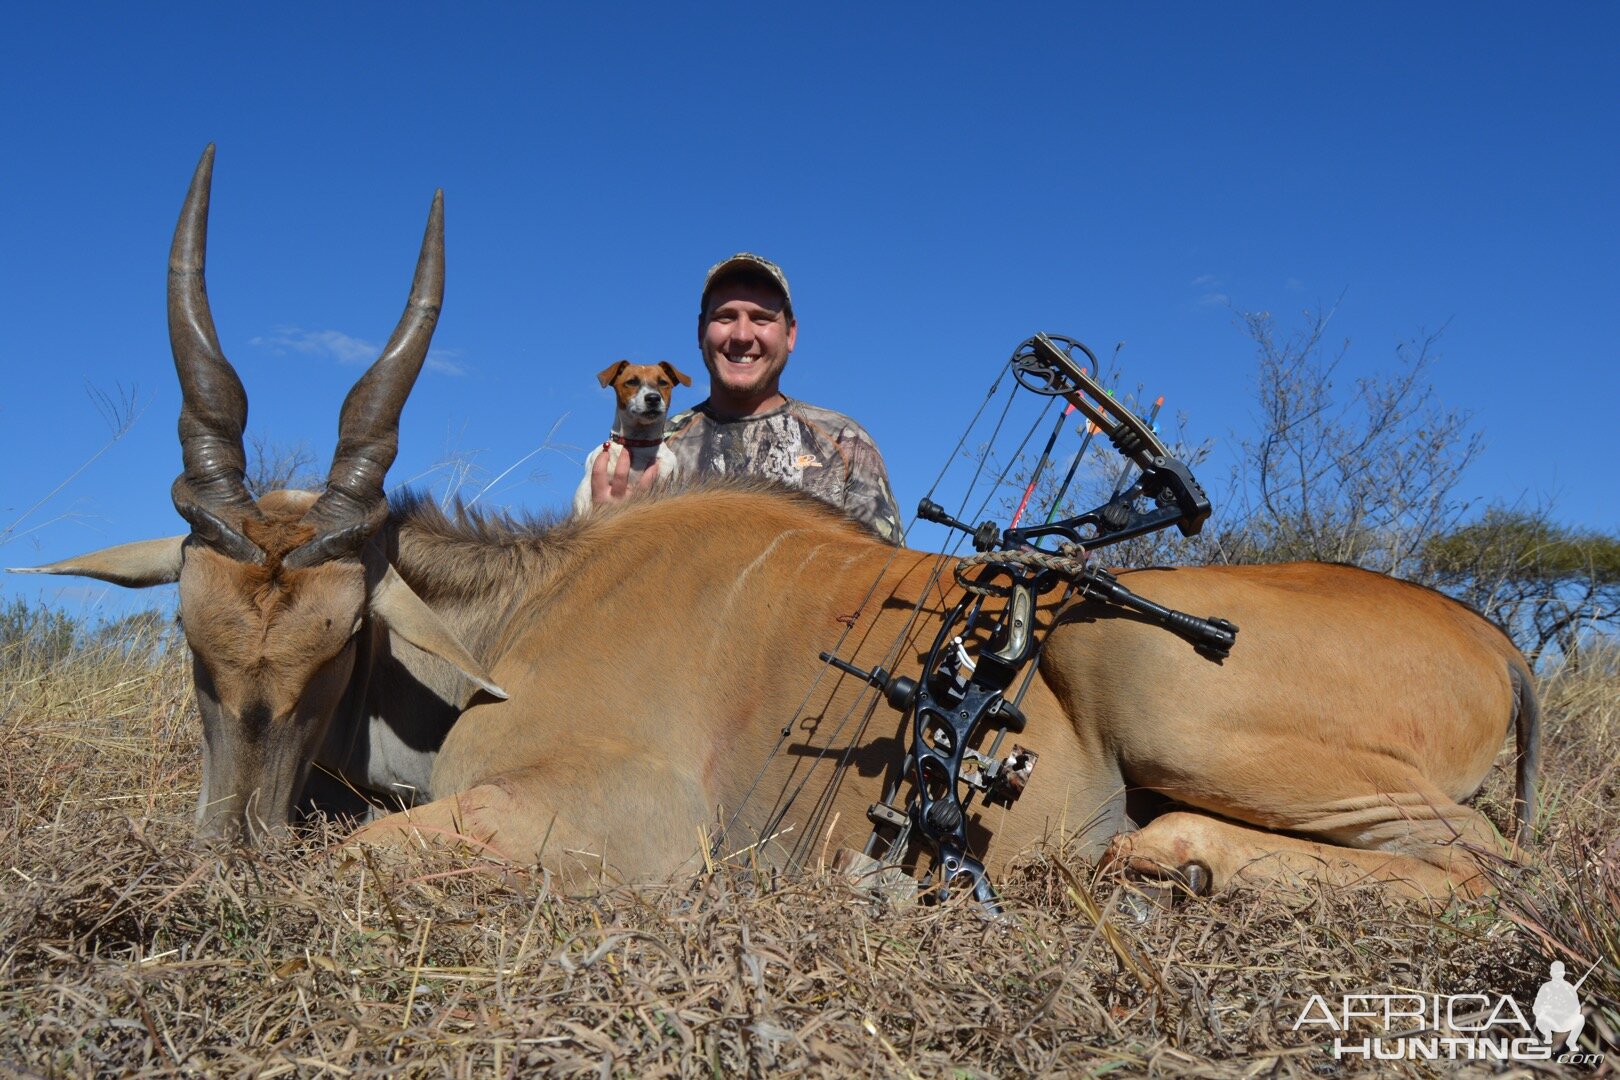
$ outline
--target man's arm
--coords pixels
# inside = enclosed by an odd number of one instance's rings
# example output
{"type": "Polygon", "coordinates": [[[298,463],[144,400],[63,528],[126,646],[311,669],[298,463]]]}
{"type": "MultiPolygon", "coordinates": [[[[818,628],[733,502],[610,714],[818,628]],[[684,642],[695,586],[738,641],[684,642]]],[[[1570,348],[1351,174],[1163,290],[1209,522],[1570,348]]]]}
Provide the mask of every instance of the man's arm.
{"type": "Polygon", "coordinates": [[[850,470],[845,491],[844,510],[867,524],[889,543],[901,545],[903,536],[900,514],[891,489],[885,464],[879,451],[864,430],[855,427],[844,447],[850,470]]]}

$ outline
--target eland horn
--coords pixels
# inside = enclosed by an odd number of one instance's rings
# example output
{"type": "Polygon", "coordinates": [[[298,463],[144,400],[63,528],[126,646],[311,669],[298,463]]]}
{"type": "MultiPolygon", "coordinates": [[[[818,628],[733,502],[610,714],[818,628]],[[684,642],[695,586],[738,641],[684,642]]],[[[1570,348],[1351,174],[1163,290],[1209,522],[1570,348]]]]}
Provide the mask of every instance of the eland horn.
{"type": "Polygon", "coordinates": [[[399,419],[405,402],[424,363],[442,303],[444,281],[443,190],[435,193],[406,309],[382,353],[346,396],[340,414],[338,443],[324,491],[303,520],[316,529],[315,537],[286,556],[283,564],[292,567],[311,566],[357,551],[388,516],[383,480],[397,453],[399,419]]]}
{"type": "Polygon", "coordinates": [[[264,553],[240,531],[243,519],[260,517],[259,509],[246,488],[243,440],[248,404],[243,384],[221,350],[207,298],[205,278],[205,259],[211,180],[215,149],[210,143],[198,163],[175,232],[170,254],[168,281],[168,312],[171,347],[183,394],[178,428],[184,469],[171,488],[176,511],[192,526],[194,536],[218,551],[240,561],[262,562],[264,553]]]}

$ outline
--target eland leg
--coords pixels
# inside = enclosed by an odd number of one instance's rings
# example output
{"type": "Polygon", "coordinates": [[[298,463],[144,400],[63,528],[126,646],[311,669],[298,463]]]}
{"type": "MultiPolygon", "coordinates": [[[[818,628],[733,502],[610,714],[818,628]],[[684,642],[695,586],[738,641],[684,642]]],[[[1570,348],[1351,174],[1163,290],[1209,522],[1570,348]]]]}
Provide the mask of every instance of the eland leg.
{"type": "Polygon", "coordinates": [[[1252,885],[1322,883],[1343,887],[1374,881],[1405,895],[1444,904],[1455,896],[1474,897],[1490,889],[1480,856],[1505,856],[1508,849],[1490,822],[1477,811],[1456,802],[1412,772],[1406,784],[1383,793],[1355,795],[1331,802],[1281,811],[1270,806],[1262,824],[1245,823],[1196,811],[1168,812],[1138,831],[1115,836],[1103,861],[1136,874],[1177,879],[1201,886],[1194,891],[1215,891],[1235,883],[1252,885]]]}
{"type": "Polygon", "coordinates": [[[701,785],[677,765],[636,753],[600,754],[580,746],[541,765],[512,769],[476,783],[459,792],[372,822],[354,833],[350,840],[391,846],[458,845],[510,862],[543,865],[572,885],[651,881],[702,866],[703,829],[714,813],[701,785]]]}

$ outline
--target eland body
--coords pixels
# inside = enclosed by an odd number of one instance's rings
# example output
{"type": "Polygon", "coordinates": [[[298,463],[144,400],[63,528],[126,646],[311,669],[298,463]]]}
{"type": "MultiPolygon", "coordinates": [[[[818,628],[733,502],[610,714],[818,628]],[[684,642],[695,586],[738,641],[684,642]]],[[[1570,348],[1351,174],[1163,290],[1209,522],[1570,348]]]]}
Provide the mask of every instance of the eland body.
{"type": "MultiPolygon", "coordinates": [[[[204,773],[197,821],[207,833],[253,837],[293,821],[299,802],[348,790],[392,795],[411,808],[368,823],[365,840],[455,835],[515,860],[631,880],[660,878],[698,864],[700,839],[718,820],[765,861],[794,862],[866,837],[866,810],[899,767],[905,740],[895,713],[865,709],[871,688],[817,660],[837,643],[853,664],[916,676],[939,621],[960,596],[947,557],[893,548],[824,504],[786,490],[720,486],[643,500],[579,521],[548,527],[477,515],[448,516],[420,498],[384,499],[382,481],[396,451],[399,413],[425,357],[443,291],[442,204],[436,195],[406,311],[382,355],[343,402],[338,447],[325,490],[249,496],[243,480],[246,394],[218,345],[202,279],[212,147],[195,173],[170,255],[171,340],[184,395],[179,431],[184,469],[172,493],[189,535],[126,545],[37,568],[137,587],[177,581],[203,725],[204,773]]],[[[1500,631],[1467,608],[1426,589],[1344,566],[1295,565],[1127,571],[1133,591],[1175,609],[1218,613],[1243,627],[1231,656],[1218,662],[1125,611],[1088,600],[1041,607],[1047,643],[1022,708],[1029,721],[1018,741],[1040,752],[1040,769],[1012,810],[974,808],[969,831],[993,871],[1025,846],[1060,833],[1135,871],[1209,885],[1303,877],[1344,884],[1371,880],[1436,900],[1484,889],[1479,853],[1509,850],[1487,820],[1463,802],[1478,788],[1508,733],[1516,735],[1520,832],[1533,805],[1537,707],[1526,662],[1500,631]],[[1158,793],[1176,807],[1135,828],[1125,798],[1134,788],[1158,793]]]]}

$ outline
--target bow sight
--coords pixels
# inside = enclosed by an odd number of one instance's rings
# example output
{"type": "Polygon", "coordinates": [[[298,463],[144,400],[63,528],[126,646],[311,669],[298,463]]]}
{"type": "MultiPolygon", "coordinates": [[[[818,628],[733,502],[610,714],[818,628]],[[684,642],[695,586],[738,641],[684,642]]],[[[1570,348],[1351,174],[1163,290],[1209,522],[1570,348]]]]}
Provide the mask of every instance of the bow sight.
{"type": "Polygon", "coordinates": [[[1186,465],[1174,457],[1147,424],[1109,395],[1073,358],[1076,350],[1096,364],[1095,354],[1075,340],[1039,334],[1020,345],[1009,365],[1019,386],[1038,395],[1063,398],[1139,470],[1136,476],[1098,507],[1075,516],[1027,528],[1001,527],[990,519],[976,526],[959,521],[928,498],[919,505],[917,517],[967,534],[978,554],[963,559],[955,572],[966,593],[946,617],[929,650],[920,680],[894,676],[880,668],[867,672],[823,652],[822,660],[879,688],[891,706],[911,718],[910,747],[899,777],[868,812],[874,826],[865,854],[884,865],[899,865],[915,833],[928,842],[940,868],[938,895],[943,900],[964,878],[989,911],[999,910],[984,864],[969,851],[967,814],[976,795],[989,804],[1011,807],[1027,785],[1039,755],[1015,743],[1006,757],[997,757],[1007,732],[1020,733],[1025,721],[1019,705],[1030,676],[1012,693],[1011,686],[1042,645],[1037,598],[1061,586],[1065,598],[1091,598],[1130,609],[1185,638],[1212,660],[1227,655],[1238,628],[1222,618],[1202,618],[1162,607],[1134,594],[1107,571],[1089,564],[1088,552],[1175,525],[1185,537],[1197,534],[1211,512],[1209,501],[1186,465]],[[914,790],[904,811],[895,805],[901,780],[910,779],[914,790]],[[1062,541],[1056,553],[1041,552],[1037,546],[1049,535],[1062,541]],[[973,747],[990,728],[996,732],[987,753],[973,747]]]}

